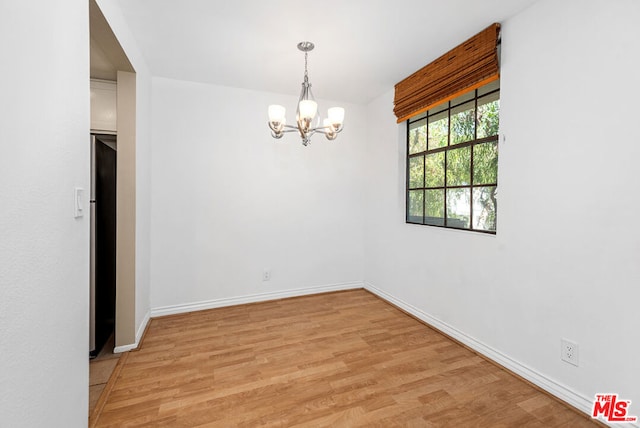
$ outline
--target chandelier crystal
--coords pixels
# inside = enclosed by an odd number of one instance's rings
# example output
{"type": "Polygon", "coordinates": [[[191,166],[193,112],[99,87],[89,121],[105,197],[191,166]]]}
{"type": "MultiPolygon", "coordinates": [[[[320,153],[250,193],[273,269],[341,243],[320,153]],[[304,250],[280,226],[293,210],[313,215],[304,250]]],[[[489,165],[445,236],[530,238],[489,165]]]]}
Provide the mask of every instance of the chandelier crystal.
{"type": "Polygon", "coordinates": [[[317,115],[318,107],[311,90],[311,84],[309,83],[307,66],[308,60],[308,52],[314,49],[314,44],[310,42],[300,42],[297,46],[300,51],[304,52],[305,56],[305,65],[304,78],[302,84],[302,88],[296,111],[296,126],[286,124],[286,120],[285,115],[286,111],[285,107],[278,105],[271,105],[268,107],[269,125],[272,137],[278,140],[285,133],[298,131],[304,146],[310,145],[311,136],[316,133],[320,133],[324,134],[328,140],[334,140],[339,132],[343,130],[344,112],[344,108],[338,107],[329,108],[327,112],[327,117],[322,121],[322,126],[318,126],[321,120],[317,115]]]}

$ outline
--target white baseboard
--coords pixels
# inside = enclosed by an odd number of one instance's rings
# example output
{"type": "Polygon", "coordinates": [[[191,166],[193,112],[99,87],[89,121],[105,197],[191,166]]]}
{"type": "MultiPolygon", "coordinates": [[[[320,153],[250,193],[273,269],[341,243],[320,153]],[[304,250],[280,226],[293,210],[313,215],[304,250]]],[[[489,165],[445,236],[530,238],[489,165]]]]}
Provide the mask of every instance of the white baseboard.
{"type": "Polygon", "coordinates": [[[143,319],[136,333],[135,340],[136,347],[139,345],[148,323],[150,319],[150,310],[148,310],[143,318],[143,319]]]}
{"type": "Polygon", "coordinates": [[[165,306],[151,309],[151,317],[155,317],[223,307],[285,298],[336,291],[364,288],[364,284],[360,281],[350,282],[318,286],[278,291],[254,294],[236,297],[223,298],[184,304],[165,306]]]}
{"type": "Polygon", "coordinates": [[[121,353],[125,352],[130,351],[137,348],[137,343],[132,343],[134,344],[129,344],[120,346],[116,346],[114,349],[114,353],[121,353]]]}
{"type": "Polygon", "coordinates": [[[129,351],[138,348],[140,341],[148,323],[150,319],[150,311],[147,311],[136,333],[135,338],[135,343],[114,347],[114,353],[120,353],[129,351]]]}
{"type": "MultiPolygon", "coordinates": [[[[586,397],[576,392],[570,388],[553,380],[522,363],[479,341],[448,324],[397,298],[377,288],[370,283],[364,282],[364,288],[383,299],[393,304],[422,321],[460,342],[525,379],[590,416],[594,399],[586,397]]],[[[626,426],[639,426],[633,423],[626,426]]]]}

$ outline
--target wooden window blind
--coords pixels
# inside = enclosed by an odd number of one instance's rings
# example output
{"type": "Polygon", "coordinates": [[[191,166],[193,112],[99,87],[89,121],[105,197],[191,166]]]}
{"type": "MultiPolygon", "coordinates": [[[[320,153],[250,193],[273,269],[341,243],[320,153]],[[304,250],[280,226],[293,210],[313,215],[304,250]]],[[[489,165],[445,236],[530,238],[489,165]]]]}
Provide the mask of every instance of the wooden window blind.
{"type": "Polygon", "coordinates": [[[469,91],[477,88],[499,78],[499,65],[497,47],[500,29],[500,23],[494,23],[481,32],[477,34],[395,85],[394,111],[398,123],[469,91]]]}

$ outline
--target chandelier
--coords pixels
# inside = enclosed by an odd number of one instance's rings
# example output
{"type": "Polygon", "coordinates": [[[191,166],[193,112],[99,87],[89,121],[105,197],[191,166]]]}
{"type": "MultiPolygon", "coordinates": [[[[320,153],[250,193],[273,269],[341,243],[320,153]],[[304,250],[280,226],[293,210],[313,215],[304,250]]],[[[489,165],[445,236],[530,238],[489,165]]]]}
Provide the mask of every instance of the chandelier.
{"type": "Polygon", "coordinates": [[[344,108],[338,107],[329,108],[327,112],[327,118],[324,119],[322,126],[318,126],[320,122],[320,116],[316,120],[317,112],[317,104],[311,90],[311,84],[309,83],[307,66],[308,52],[314,49],[314,44],[310,42],[307,41],[298,43],[297,48],[305,54],[305,64],[304,79],[302,83],[302,88],[296,111],[296,126],[286,124],[285,114],[286,108],[280,105],[271,105],[268,107],[269,125],[272,137],[278,140],[285,133],[298,131],[304,146],[310,145],[311,136],[316,133],[320,133],[324,134],[328,140],[334,140],[343,128],[344,112],[344,108]]]}

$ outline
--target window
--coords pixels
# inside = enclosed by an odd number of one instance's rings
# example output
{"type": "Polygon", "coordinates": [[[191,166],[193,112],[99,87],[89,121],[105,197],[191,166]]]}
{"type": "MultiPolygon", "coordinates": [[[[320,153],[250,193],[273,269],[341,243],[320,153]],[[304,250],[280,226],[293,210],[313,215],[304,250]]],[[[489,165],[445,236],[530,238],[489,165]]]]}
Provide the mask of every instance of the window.
{"type": "Polygon", "coordinates": [[[499,80],[494,81],[408,119],[407,123],[406,202],[406,222],[411,223],[492,233],[496,233],[499,106],[499,80]]]}

